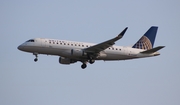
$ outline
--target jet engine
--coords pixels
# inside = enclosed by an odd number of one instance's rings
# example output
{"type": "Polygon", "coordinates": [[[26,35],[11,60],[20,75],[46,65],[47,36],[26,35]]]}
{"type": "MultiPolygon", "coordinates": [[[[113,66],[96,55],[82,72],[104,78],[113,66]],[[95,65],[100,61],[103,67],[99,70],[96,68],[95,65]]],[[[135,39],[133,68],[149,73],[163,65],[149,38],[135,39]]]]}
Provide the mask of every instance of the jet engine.
{"type": "Polygon", "coordinates": [[[69,64],[77,62],[76,60],[75,62],[75,60],[63,57],[59,57],[59,63],[62,64],[69,64]]]}

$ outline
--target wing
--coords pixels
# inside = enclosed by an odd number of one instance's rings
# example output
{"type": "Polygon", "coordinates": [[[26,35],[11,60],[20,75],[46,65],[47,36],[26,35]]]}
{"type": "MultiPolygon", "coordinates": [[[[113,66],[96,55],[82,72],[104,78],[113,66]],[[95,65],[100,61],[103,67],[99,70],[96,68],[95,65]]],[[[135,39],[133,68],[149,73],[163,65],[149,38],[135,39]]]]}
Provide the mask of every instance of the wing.
{"type": "Polygon", "coordinates": [[[95,45],[84,49],[85,52],[94,53],[98,53],[102,51],[115,44],[116,41],[122,38],[128,28],[127,26],[119,35],[114,38],[111,39],[101,43],[95,45]]]}

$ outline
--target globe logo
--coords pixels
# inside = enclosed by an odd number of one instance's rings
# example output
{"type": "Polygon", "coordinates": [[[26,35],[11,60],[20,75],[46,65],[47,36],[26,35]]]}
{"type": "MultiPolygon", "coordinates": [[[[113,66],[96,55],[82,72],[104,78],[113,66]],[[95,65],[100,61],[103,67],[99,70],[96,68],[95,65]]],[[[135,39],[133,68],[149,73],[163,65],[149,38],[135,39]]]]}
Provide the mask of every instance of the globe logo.
{"type": "Polygon", "coordinates": [[[135,48],[142,49],[146,49],[147,50],[152,49],[152,45],[150,41],[146,36],[142,36],[140,40],[134,45],[135,48]]]}

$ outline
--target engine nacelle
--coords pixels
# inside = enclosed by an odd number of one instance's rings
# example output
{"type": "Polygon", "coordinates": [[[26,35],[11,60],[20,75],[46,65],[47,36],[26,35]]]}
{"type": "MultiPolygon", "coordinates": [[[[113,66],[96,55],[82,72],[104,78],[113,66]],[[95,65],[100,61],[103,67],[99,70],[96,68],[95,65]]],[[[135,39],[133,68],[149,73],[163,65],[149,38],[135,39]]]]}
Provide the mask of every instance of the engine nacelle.
{"type": "Polygon", "coordinates": [[[61,57],[59,57],[59,63],[62,64],[69,64],[77,62],[78,61],[76,61],[72,59],[61,57]]]}

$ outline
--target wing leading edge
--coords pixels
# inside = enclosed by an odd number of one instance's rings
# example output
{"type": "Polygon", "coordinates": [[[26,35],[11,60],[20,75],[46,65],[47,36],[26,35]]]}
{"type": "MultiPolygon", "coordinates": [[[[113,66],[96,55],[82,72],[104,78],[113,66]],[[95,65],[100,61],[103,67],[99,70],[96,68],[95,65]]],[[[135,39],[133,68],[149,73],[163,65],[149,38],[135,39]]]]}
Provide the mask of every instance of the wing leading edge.
{"type": "Polygon", "coordinates": [[[114,38],[111,39],[101,43],[95,45],[84,49],[85,52],[96,53],[98,53],[102,51],[115,44],[115,42],[123,37],[125,33],[128,28],[127,26],[119,35],[114,38]]]}

